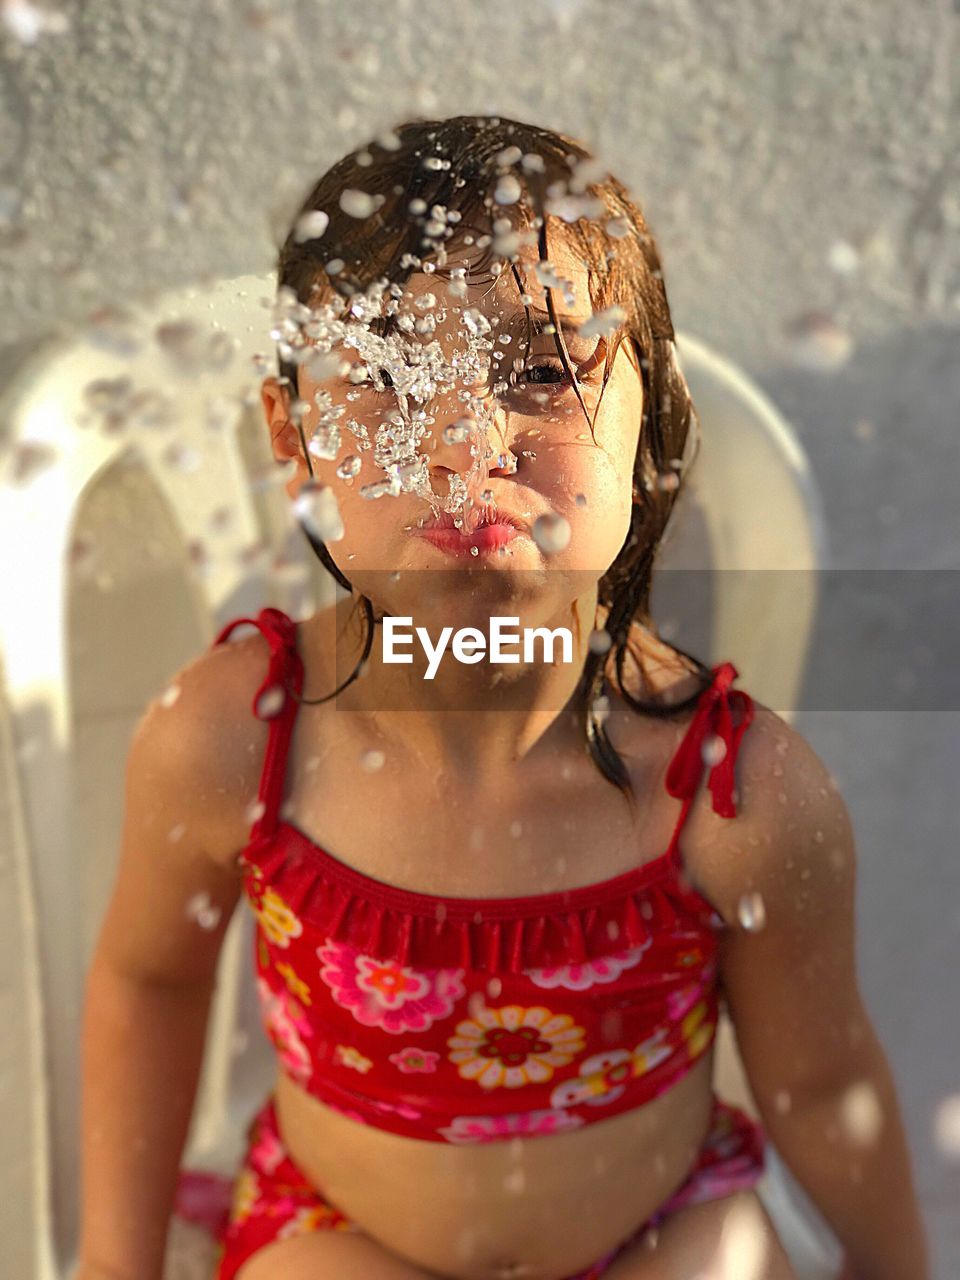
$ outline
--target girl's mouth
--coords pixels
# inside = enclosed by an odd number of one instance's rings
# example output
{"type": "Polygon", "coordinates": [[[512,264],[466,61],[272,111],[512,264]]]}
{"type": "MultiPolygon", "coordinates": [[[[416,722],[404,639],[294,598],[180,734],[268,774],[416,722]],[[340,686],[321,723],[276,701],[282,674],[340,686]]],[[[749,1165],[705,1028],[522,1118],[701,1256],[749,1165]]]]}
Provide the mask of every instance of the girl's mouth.
{"type": "Polygon", "coordinates": [[[455,526],[453,514],[442,513],[430,522],[416,528],[412,532],[425,538],[440,549],[448,553],[473,556],[499,550],[520,535],[526,536],[526,527],[520,519],[498,510],[491,505],[481,509],[479,521],[471,531],[464,533],[455,526]]]}
{"type": "Polygon", "coordinates": [[[429,527],[418,530],[419,535],[446,553],[472,556],[499,550],[521,534],[521,530],[514,525],[502,523],[494,523],[480,526],[467,536],[455,528],[429,527]]]}

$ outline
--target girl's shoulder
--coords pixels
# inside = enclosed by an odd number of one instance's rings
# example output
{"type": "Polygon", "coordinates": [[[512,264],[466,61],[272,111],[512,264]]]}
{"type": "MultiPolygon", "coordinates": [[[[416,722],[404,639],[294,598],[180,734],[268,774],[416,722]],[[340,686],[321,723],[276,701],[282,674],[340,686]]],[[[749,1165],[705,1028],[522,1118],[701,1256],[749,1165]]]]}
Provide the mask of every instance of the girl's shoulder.
{"type": "Polygon", "coordinates": [[[165,768],[181,795],[182,823],[204,831],[206,845],[215,858],[229,862],[246,841],[250,824],[248,809],[256,799],[268,731],[267,723],[252,713],[253,698],[262,683],[269,658],[269,645],[261,633],[252,629],[218,645],[210,645],[179,668],[149,702],[134,731],[134,747],[149,742],[143,758],[165,761],[165,768]]]}
{"type": "Polygon", "coordinates": [[[712,811],[708,787],[701,785],[686,828],[685,858],[695,881],[730,924],[736,922],[744,893],[757,892],[774,899],[786,883],[826,880],[850,868],[831,864],[831,859],[853,860],[850,817],[835,776],[805,736],[769,707],[752,698],[754,715],[740,742],[735,767],[735,818],[723,818],[712,811]]]}
{"type": "MultiPolygon", "coordinates": [[[[205,779],[206,793],[220,797],[220,852],[230,866],[248,840],[265,760],[270,722],[257,713],[256,704],[271,667],[271,643],[257,626],[236,629],[218,644],[212,643],[175,677],[182,686],[182,734],[192,745],[191,753],[205,779]]],[[[356,609],[348,596],[300,619],[287,632],[286,641],[291,641],[303,667],[303,697],[311,698],[335,688],[337,646],[342,643],[352,652],[358,640],[356,609]]],[[[312,733],[318,731],[319,718],[314,717],[312,733]]]]}

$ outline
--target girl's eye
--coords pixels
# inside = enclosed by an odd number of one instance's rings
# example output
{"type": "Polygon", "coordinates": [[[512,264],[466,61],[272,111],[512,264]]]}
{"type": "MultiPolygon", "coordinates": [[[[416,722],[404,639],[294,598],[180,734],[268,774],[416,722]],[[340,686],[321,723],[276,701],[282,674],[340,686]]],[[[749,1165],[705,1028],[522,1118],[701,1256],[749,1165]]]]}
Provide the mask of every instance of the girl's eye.
{"type": "Polygon", "coordinates": [[[559,362],[553,363],[541,363],[528,366],[524,372],[530,383],[534,385],[555,385],[571,382],[566,371],[559,362]]]}
{"type": "MultiPolygon", "coordinates": [[[[545,362],[532,363],[517,374],[517,385],[521,389],[525,386],[539,388],[546,387],[563,388],[572,388],[573,381],[558,358],[545,362]]],[[[602,367],[603,354],[599,351],[585,361],[574,366],[578,383],[589,385],[598,370],[602,367]]]]}

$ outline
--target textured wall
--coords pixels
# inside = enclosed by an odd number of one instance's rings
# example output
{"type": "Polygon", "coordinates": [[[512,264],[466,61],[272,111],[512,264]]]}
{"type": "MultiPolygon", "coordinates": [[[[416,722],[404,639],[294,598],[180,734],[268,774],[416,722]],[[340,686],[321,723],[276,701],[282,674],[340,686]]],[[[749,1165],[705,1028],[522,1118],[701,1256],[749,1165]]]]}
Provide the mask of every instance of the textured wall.
{"type": "Polygon", "coordinates": [[[800,6],[769,0],[588,0],[322,3],[317,0],[168,0],[164,3],[87,1],[64,7],[70,25],[24,44],[7,29],[0,108],[0,299],[9,341],[73,321],[107,299],[188,281],[203,273],[234,274],[270,268],[278,217],[331,161],[381,128],[409,115],[496,112],[557,126],[582,137],[613,165],[641,201],[662,244],[677,322],[754,369],[775,353],[784,327],[811,308],[830,311],[855,340],[930,321],[958,322],[960,286],[956,56],[960,19],[949,0],[811,0],[800,6]]]}

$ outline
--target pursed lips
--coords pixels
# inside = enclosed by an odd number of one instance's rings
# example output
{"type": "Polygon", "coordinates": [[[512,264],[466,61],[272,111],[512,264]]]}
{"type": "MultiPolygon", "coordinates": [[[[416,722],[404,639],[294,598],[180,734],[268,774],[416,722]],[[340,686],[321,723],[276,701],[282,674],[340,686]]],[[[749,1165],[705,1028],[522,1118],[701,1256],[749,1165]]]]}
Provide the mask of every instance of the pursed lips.
{"type": "MultiPolygon", "coordinates": [[[[478,529],[497,525],[510,527],[526,532],[528,527],[521,519],[495,507],[489,505],[480,509],[478,522],[470,528],[469,532],[474,532],[478,529]]],[[[445,512],[415,527],[414,532],[433,531],[446,529],[461,532],[457,527],[453,513],[445,512]]]]}

